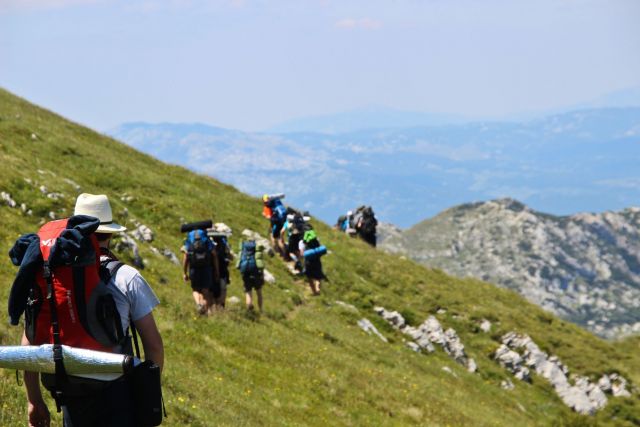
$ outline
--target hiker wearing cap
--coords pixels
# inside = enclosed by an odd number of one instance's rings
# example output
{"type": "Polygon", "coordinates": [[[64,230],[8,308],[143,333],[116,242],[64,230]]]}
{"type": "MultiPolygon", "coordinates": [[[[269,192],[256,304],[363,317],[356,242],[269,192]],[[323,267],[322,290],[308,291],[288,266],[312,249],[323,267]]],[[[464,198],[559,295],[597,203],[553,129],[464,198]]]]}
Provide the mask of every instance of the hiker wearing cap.
{"type": "MultiPolygon", "coordinates": [[[[106,195],[94,195],[85,193],[78,196],[75,207],[74,216],[69,219],[69,223],[100,220],[95,235],[100,252],[101,276],[106,282],[106,293],[114,303],[117,311],[115,322],[120,325],[122,331],[117,331],[125,337],[121,345],[111,348],[113,352],[132,355],[131,340],[127,333],[130,327],[135,328],[141,339],[145,359],[155,362],[161,371],[164,361],[163,343],[152,313],[159,301],[149,285],[136,269],[120,262],[109,248],[112,237],[115,233],[123,232],[127,229],[113,221],[111,206],[106,195]],[[106,276],[102,275],[106,269],[106,276]]],[[[52,396],[62,407],[64,426],[135,426],[135,405],[130,376],[111,377],[103,375],[99,378],[90,379],[91,393],[87,392],[86,384],[81,384],[81,388],[70,379],[78,378],[69,376],[64,385],[64,390],[52,396]]],[[[42,397],[39,383],[39,374],[35,372],[25,372],[24,381],[27,391],[29,426],[50,425],[49,411],[42,397]]],[[[45,385],[51,380],[52,374],[42,374],[42,380],[45,385]]],[[[22,345],[30,345],[26,329],[22,341],[22,345]]]]}

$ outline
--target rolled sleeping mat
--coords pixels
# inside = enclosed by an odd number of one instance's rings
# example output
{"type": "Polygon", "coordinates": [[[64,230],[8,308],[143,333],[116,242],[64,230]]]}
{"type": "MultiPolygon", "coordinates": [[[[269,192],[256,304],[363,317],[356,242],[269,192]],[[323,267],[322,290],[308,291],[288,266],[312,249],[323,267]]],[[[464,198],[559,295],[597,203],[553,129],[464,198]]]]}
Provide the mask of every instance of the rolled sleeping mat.
{"type": "MultiPolygon", "coordinates": [[[[70,375],[111,374],[122,374],[129,373],[140,361],[132,356],[77,348],[62,345],[63,361],[66,372],[70,375]]],[[[47,344],[38,346],[0,346],[0,368],[15,370],[22,370],[52,374],[55,373],[55,365],[53,357],[53,344],[47,344]]]]}
{"type": "Polygon", "coordinates": [[[205,220],[191,223],[183,224],[181,226],[180,231],[183,233],[189,232],[193,230],[199,229],[204,230],[211,228],[213,224],[212,220],[208,219],[210,220],[205,220]]]}
{"type": "Polygon", "coordinates": [[[211,231],[207,230],[207,236],[214,238],[215,237],[222,237],[229,238],[231,235],[231,233],[225,232],[215,231],[211,231]]]}
{"type": "Polygon", "coordinates": [[[327,248],[323,245],[316,248],[312,249],[305,250],[303,254],[305,259],[312,259],[323,256],[327,253],[327,248]]]}

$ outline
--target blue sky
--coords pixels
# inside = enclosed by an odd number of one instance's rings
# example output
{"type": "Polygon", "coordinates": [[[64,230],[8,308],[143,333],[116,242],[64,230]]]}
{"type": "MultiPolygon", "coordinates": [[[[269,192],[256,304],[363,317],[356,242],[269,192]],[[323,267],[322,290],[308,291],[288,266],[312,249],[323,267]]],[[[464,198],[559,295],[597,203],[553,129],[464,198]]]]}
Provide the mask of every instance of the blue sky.
{"type": "Polygon", "coordinates": [[[385,106],[405,110],[452,113],[475,117],[500,117],[534,111],[545,111],[583,103],[613,91],[640,86],[640,1],[636,0],[339,0],[224,0],[214,1],[182,0],[161,1],[113,0],[0,0],[0,86],[99,131],[127,121],[199,122],[246,130],[259,130],[294,117],[329,113],[373,106],[385,106]]]}

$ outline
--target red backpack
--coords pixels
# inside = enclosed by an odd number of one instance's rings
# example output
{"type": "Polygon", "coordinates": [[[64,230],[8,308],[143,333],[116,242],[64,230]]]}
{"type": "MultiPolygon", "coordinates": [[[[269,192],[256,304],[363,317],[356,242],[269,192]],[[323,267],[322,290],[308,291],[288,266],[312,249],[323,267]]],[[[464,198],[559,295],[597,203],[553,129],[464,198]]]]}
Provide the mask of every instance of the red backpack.
{"type": "Polygon", "coordinates": [[[100,252],[97,240],[94,234],[88,235],[89,244],[82,247],[71,262],[50,267],[49,262],[50,254],[61,233],[67,229],[68,218],[45,223],[39,230],[40,248],[44,263],[43,268],[36,273],[36,286],[32,287],[25,316],[25,330],[31,345],[50,344],[61,344],[79,348],[101,351],[113,352],[115,346],[124,342],[124,335],[119,314],[112,296],[106,290],[112,273],[100,263],[100,252]],[[52,300],[47,297],[53,295],[52,300]]]}

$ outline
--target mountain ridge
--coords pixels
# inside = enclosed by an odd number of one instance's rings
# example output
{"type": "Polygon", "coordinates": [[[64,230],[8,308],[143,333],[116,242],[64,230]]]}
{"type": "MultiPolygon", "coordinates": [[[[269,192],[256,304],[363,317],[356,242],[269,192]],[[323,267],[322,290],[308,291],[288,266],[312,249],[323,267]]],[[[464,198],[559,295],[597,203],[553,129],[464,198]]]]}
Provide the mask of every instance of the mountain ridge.
{"type": "Polygon", "coordinates": [[[585,213],[563,216],[557,216],[538,212],[515,200],[507,198],[486,202],[469,203],[453,207],[406,230],[386,238],[379,246],[391,252],[403,254],[423,264],[443,269],[457,276],[473,276],[517,291],[531,301],[564,318],[575,322],[600,335],[608,338],[640,332],[640,315],[636,315],[640,306],[640,231],[640,207],[630,207],[619,212],[585,213]]]}

